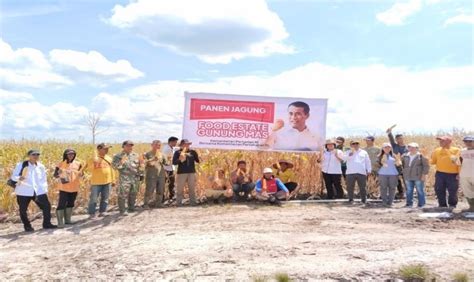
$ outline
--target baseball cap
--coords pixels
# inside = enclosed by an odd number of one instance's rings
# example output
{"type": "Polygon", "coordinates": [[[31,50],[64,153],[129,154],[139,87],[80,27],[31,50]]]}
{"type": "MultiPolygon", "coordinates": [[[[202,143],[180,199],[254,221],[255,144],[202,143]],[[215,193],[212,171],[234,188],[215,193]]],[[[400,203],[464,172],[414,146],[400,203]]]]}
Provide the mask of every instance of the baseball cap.
{"type": "Polygon", "coordinates": [[[345,138],[341,136],[340,136],[336,138],[336,142],[337,141],[345,142],[345,138]]]}
{"type": "Polygon", "coordinates": [[[418,143],[413,142],[411,143],[410,143],[406,146],[414,148],[419,148],[419,147],[418,143]]]}
{"type": "Polygon", "coordinates": [[[112,146],[106,143],[100,143],[97,145],[97,149],[109,148],[113,147],[112,146]]]}
{"type": "Polygon", "coordinates": [[[192,144],[192,142],[187,139],[182,139],[180,143],[180,145],[187,144],[192,144]]]}
{"type": "Polygon", "coordinates": [[[360,142],[356,140],[351,140],[350,143],[350,145],[356,144],[360,144],[360,142]]]}
{"type": "Polygon", "coordinates": [[[443,135],[445,136],[439,136],[435,139],[437,140],[446,141],[452,141],[452,137],[447,135],[443,135]]]}
{"type": "Polygon", "coordinates": [[[474,140],[474,136],[465,136],[463,139],[464,142],[473,142],[474,140]]]}
{"type": "Polygon", "coordinates": [[[40,151],[35,149],[32,149],[28,151],[27,154],[28,156],[33,155],[40,155],[40,151]]]}
{"type": "Polygon", "coordinates": [[[391,144],[386,142],[387,143],[383,143],[382,148],[388,147],[392,148],[392,145],[391,144]]]}
{"type": "Polygon", "coordinates": [[[373,136],[368,136],[364,139],[366,140],[373,141],[375,141],[375,137],[373,136]]]}
{"type": "Polygon", "coordinates": [[[133,141],[129,140],[127,140],[122,143],[122,147],[128,145],[134,146],[132,145],[134,145],[133,141]]]}
{"type": "Polygon", "coordinates": [[[273,173],[273,170],[270,168],[264,168],[263,172],[264,174],[269,173],[273,173]]]}

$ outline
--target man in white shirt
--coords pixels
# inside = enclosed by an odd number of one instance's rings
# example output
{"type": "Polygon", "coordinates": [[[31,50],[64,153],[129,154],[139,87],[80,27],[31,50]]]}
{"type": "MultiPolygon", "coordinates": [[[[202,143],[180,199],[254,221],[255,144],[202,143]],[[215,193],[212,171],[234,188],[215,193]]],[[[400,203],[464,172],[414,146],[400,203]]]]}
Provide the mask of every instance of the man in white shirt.
{"type": "MultiPolygon", "coordinates": [[[[163,145],[162,153],[165,157],[167,161],[167,165],[163,166],[167,174],[167,179],[169,195],[169,199],[170,201],[174,198],[175,194],[175,180],[174,167],[172,164],[172,159],[175,151],[176,151],[175,147],[176,147],[178,141],[177,137],[171,136],[173,137],[168,138],[168,142],[169,143],[164,146],[163,145]]],[[[163,196],[163,203],[166,199],[165,195],[163,196]]]]}
{"type": "Polygon", "coordinates": [[[360,148],[360,143],[357,141],[350,141],[351,150],[345,153],[345,159],[347,162],[347,187],[348,193],[349,203],[353,203],[355,183],[357,182],[360,192],[361,202],[366,203],[367,194],[366,190],[367,180],[367,175],[371,173],[372,168],[370,158],[367,152],[361,149],[360,148]]]}
{"type": "Polygon", "coordinates": [[[318,137],[309,130],[306,124],[307,119],[310,117],[310,108],[308,104],[300,101],[292,102],[288,107],[288,118],[289,126],[285,126],[284,121],[280,119],[276,121],[269,138],[267,139],[266,143],[271,149],[276,150],[303,151],[315,151],[319,148],[318,137]]]}
{"type": "Polygon", "coordinates": [[[20,212],[20,216],[26,232],[33,232],[34,230],[28,218],[27,210],[30,202],[33,200],[43,212],[43,229],[53,229],[58,227],[55,225],[51,224],[51,206],[47,196],[48,186],[45,166],[39,162],[40,151],[36,150],[31,150],[27,152],[28,160],[17,164],[10,179],[16,182],[15,191],[20,212]]]}

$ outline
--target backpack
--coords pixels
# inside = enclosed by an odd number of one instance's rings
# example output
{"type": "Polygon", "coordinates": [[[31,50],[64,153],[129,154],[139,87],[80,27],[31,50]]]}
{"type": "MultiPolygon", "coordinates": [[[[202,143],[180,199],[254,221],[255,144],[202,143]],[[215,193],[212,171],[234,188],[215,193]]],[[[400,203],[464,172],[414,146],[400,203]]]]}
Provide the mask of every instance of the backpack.
{"type": "MultiPolygon", "coordinates": [[[[17,181],[15,181],[10,178],[9,178],[6,184],[11,187],[16,189],[17,181]]],[[[28,161],[24,161],[22,164],[22,166],[18,176],[21,176],[23,172],[23,171],[27,166],[28,168],[28,161]]]]}

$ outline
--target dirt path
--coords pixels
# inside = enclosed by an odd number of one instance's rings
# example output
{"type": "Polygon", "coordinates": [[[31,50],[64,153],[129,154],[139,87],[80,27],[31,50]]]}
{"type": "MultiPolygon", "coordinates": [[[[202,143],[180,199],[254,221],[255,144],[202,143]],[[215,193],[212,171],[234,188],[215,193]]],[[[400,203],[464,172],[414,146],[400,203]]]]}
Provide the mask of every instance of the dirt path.
{"type": "MultiPolygon", "coordinates": [[[[444,279],[448,279],[457,271],[469,272],[474,278],[474,221],[458,219],[446,220],[418,218],[419,211],[397,207],[393,209],[364,208],[358,205],[320,205],[274,207],[238,205],[214,206],[204,207],[142,211],[127,217],[118,217],[115,212],[104,219],[90,221],[84,216],[75,216],[75,220],[82,220],[71,228],[47,232],[41,230],[29,235],[22,233],[20,224],[0,224],[0,280],[23,279],[27,278],[38,279],[125,279],[129,278],[163,280],[183,279],[223,281],[227,279],[245,281],[257,276],[269,276],[279,272],[287,273],[293,278],[299,280],[349,279],[353,280],[382,279],[393,277],[393,273],[403,264],[423,262],[444,279]]],[[[36,228],[40,222],[35,221],[36,228]]]]}

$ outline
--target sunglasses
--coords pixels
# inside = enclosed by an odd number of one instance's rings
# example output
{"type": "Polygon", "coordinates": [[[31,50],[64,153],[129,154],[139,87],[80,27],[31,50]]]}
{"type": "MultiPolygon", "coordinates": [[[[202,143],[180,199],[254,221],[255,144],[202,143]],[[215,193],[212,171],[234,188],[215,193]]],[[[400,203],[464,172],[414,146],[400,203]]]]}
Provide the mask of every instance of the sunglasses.
{"type": "Polygon", "coordinates": [[[125,146],[130,146],[131,147],[135,145],[133,144],[128,144],[125,146]]]}
{"type": "Polygon", "coordinates": [[[37,156],[41,155],[36,153],[34,154],[30,154],[33,156],[37,156]]]}

